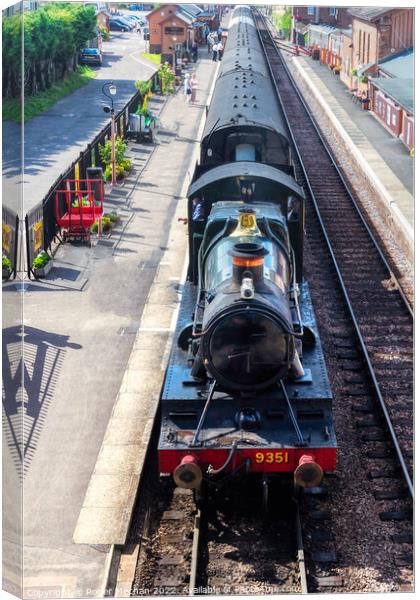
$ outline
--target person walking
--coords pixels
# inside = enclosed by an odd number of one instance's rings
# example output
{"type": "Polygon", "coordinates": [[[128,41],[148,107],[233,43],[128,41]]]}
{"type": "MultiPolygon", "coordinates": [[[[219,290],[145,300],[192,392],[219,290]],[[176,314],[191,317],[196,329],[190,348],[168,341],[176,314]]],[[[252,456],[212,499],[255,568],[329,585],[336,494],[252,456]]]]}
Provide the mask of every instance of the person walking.
{"type": "Polygon", "coordinates": [[[189,102],[191,98],[191,94],[190,77],[189,73],[186,73],[184,80],[184,94],[186,98],[186,102],[189,102]]]}
{"type": "Polygon", "coordinates": [[[222,33],[223,31],[221,27],[219,26],[218,30],[217,28],[217,33],[218,41],[221,42],[222,37],[222,33]]]}
{"type": "Polygon", "coordinates": [[[215,62],[217,61],[218,53],[218,49],[219,44],[216,42],[215,41],[212,48],[213,54],[212,60],[215,62]]]}
{"type": "Polygon", "coordinates": [[[193,73],[189,81],[190,86],[191,90],[191,103],[195,103],[196,99],[198,84],[195,73],[193,73]]]}

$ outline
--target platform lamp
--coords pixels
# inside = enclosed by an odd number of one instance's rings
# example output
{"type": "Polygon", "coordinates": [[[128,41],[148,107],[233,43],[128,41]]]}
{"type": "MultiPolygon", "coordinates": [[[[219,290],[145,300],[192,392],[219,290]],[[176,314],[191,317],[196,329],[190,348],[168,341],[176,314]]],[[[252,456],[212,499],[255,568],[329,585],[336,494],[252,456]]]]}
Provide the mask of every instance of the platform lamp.
{"type": "Polygon", "coordinates": [[[112,178],[111,185],[114,186],[116,185],[116,162],[115,139],[115,115],[113,97],[116,95],[117,89],[113,81],[102,84],[102,90],[103,94],[111,101],[111,106],[104,106],[103,109],[105,113],[111,113],[111,141],[112,155],[111,159],[112,163],[112,178]],[[108,93],[106,92],[106,88],[108,88],[108,93]]]}

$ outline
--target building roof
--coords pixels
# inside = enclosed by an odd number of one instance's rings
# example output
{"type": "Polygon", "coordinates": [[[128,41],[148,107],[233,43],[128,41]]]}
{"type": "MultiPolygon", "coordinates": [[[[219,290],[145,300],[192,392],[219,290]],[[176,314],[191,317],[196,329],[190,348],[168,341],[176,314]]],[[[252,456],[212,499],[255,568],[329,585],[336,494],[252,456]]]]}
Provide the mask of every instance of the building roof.
{"type": "Polygon", "coordinates": [[[336,34],[341,32],[342,31],[338,28],[332,25],[318,24],[309,24],[309,29],[326,34],[336,33],[336,34]]]}
{"type": "Polygon", "coordinates": [[[414,111],[414,80],[401,78],[396,79],[381,77],[377,78],[372,78],[370,81],[373,85],[390,97],[399,105],[403,107],[408,112],[413,115],[414,111]]]}
{"type": "Polygon", "coordinates": [[[194,17],[198,15],[202,12],[200,8],[196,5],[194,4],[181,4],[177,5],[181,8],[181,10],[189,14],[194,17]]]}
{"type": "MultiPolygon", "coordinates": [[[[176,12],[174,16],[178,17],[179,18],[187,24],[189,25],[194,21],[194,17],[193,17],[189,14],[184,12],[183,10],[180,10],[176,12]]],[[[171,17],[173,16],[172,14],[171,17]]]]}
{"type": "Polygon", "coordinates": [[[378,64],[379,69],[392,77],[397,78],[411,79],[414,75],[414,56],[413,49],[408,49],[381,60],[378,64]]]}
{"type": "Polygon", "coordinates": [[[346,10],[348,10],[349,14],[355,17],[363,20],[372,21],[385,14],[393,10],[393,7],[350,7],[346,10]]]}

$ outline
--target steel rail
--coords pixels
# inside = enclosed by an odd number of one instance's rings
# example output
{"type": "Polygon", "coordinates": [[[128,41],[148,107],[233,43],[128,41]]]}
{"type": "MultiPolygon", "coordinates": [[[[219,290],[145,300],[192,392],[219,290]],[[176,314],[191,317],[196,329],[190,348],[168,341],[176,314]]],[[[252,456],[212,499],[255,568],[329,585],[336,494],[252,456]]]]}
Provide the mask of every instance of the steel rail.
{"type": "MultiPolygon", "coordinates": [[[[364,358],[370,374],[377,398],[386,422],[399,463],[411,497],[414,497],[413,483],[411,478],[403,455],[386,405],[366,346],[340,269],[331,244],[320,212],[319,207],[300,153],[282,100],[278,90],[274,75],[256,18],[255,19],[260,40],[275,89],[289,130],[296,154],[303,172],[326,243],[337,274],[347,307],[354,325],[364,358]]],[[[340,170],[336,162],[327,148],[318,127],[310,114],[306,103],[296,86],[284,60],[274,41],[271,33],[267,26],[266,30],[270,36],[271,42],[281,62],[290,82],[295,90],[317,133],[330,159],[345,187],[373,242],[393,279],[396,280],[384,256],[371,232],[343,178],[340,170]]],[[[413,317],[413,313],[398,283],[398,288],[406,306],[413,317]]],[[[265,20],[259,11],[255,11],[261,20],[265,20]]]]}
{"type": "Polygon", "coordinates": [[[302,530],[302,526],[300,514],[299,502],[300,501],[296,500],[296,524],[297,546],[297,558],[299,570],[299,574],[301,583],[301,594],[308,594],[307,576],[304,550],[303,541],[302,530]]]}
{"type": "MultiPolygon", "coordinates": [[[[397,287],[403,301],[413,320],[414,317],[413,309],[408,300],[399,282],[375,237],[361,210],[342,173],[342,169],[338,164],[336,160],[333,156],[326,142],[323,137],[319,127],[315,121],[311,113],[306,101],[296,84],[279,50],[278,45],[274,40],[272,32],[267,29],[270,35],[273,46],[282,62],[283,66],[288,77],[301,102],[304,107],[318,137],[334,167],[354,207],[379,255],[389,273],[390,277],[397,287]]],[[[288,118],[285,112],[282,100],[281,103],[289,129],[291,130],[288,118]]],[[[293,136],[293,140],[296,148],[295,140],[293,136]]]]}
{"type": "Polygon", "coordinates": [[[196,587],[197,579],[198,557],[200,543],[201,525],[202,514],[200,509],[198,509],[194,519],[194,528],[192,544],[192,551],[190,572],[189,585],[189,590],[188,595],[192,596],[196,595],[197,585],[196,587]]]}

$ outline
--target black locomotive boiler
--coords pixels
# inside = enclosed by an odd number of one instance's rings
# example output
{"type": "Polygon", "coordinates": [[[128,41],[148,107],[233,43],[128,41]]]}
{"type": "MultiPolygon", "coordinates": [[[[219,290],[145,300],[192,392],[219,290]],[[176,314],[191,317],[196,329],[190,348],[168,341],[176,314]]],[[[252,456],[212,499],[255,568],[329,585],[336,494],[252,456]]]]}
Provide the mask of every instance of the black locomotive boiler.
{"type": "Polygon", "coordinates": [[[161,397],[161,427],[158,451],[160,474],[171,474],[178,486],[197,490],[204,480],[210,482],[236,474],[259,473],[263,478],[276,473],[293,475],[295,484],[305,487],[318,486],[325,472],[334,471],[336,463],[336,441],[332,419],[332,397],[307,282],[303,277],[304,193],[295,180],[290,137],[263,54],[251,9],[238,6],[234,11],[223,59],[216,83],[201,144],[201,157],[188,192],[189,266],[181,303],[176,333],[161,397]]]}

